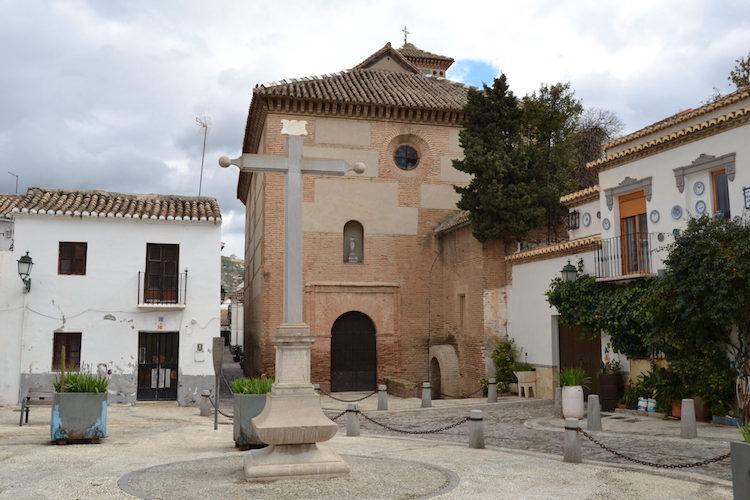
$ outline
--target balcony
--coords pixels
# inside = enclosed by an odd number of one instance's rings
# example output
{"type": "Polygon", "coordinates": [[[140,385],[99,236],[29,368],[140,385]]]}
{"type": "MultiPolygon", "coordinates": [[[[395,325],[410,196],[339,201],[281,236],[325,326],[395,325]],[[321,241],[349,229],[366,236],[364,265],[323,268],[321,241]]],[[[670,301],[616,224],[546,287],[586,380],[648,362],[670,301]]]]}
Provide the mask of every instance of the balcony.
{"type": "Polygon", "coordinates": [[[187,272],[174,275],[167,275],[151,274],[144,272],[138,272],[138,307],[148,309],[159,309],[164,310],[185,308],[186,302],[187,272]]]}
{"type": "Polygon", "coordinates": [[[595,259],[596,269],[596,276],[600,281],[626,279],[655,274],[654,269],[657,249],[655,233],[636,232],[622,236],[601,240],[601,247],[597,250],[595,259]]]}

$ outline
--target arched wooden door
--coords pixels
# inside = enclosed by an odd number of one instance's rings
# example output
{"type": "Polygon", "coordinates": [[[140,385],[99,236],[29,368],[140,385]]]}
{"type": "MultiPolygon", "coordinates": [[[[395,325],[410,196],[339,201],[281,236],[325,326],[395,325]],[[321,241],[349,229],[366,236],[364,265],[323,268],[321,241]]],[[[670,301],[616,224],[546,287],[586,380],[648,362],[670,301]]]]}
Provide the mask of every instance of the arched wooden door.
{"type": "Polygon", "coordinates": [[[339,316],[333,325],[331,333],[331,391],[335,392],[348,391],[371,391],[376,389],[376,348],[375,327],[369,316],[357,311],[350,311],[339,316]]]}

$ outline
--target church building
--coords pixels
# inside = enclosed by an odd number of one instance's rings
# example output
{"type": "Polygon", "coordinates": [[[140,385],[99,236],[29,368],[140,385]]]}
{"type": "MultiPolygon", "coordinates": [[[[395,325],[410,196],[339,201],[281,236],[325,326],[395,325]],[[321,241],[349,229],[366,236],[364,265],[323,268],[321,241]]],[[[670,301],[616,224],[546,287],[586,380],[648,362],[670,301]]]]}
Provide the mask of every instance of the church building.
{"type": "MultiPolygon", "coordinates": [[[[505,337],[505,249],[500,242],[480,243],[472,237],[467,214],[455,208],[459,197],[452,186],[468,184],[469,176],[453,168],[452,159],[460,158],[459,133],[468,86],[444,78],[454,59],[421,50],[409,42],[399,49],[388,44],[351,69],[332,74],[284,80],[257,86],[252,93],[242,152],[286,156],[281,119],[307,121],[302,157],[338,159],[365,164],[364,174],[348,173],[342,177],[304,175],[303,196],[304,261],[304,318],[317,338],[312,348],[312,381],[331,391],[374,390],[377,383],[388,382],[389,391],[416,394],[415,388],[423,381],[433,382],[433,397],[464,396],[479,389],[478,380],[487,375],[488,353],[496,337],[505,337]]],[[[270,337],[282,321],[283,295],[284,174],[265,172],[241,172],[236,196],[246,205],[245,278],[245,343],[248,374],[274,374],[275,353],[270,337]]]]}

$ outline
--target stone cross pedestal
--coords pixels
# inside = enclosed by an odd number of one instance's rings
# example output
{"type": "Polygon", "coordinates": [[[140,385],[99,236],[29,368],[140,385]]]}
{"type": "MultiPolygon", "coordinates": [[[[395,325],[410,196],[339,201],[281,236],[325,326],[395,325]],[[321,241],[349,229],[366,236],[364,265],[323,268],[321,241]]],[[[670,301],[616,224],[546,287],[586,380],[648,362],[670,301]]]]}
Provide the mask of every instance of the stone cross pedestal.
{"type": "Polygon", "coordinates": [[[305,121],[282,120],[282,134],[286,135],[287,157],[245,154],[235,159],[220,157],[219,164],[223,167],[234,165],[247,172],[274,172],[286,174],[284,279],[284,321],[271,338],[276,348],[275,382],[261,414],[252,419],[259,438],[270,446],[264,449],[248,451],[245,457],[244,471],[247,481],[269,481],[287,478],[340,476],[349,473],[349,467],[338,455],[317,443],[329,440],[336,434],[337,425],[325,416],[311,382],[311,349],[315,336],[303,321],[303,275],[302,174],[343,175],[349,170],[364,173],[364,165],[360,163],[350,166],[344,160],[310,159],[302,157],[302,135],[306,135],[305,121]]]}

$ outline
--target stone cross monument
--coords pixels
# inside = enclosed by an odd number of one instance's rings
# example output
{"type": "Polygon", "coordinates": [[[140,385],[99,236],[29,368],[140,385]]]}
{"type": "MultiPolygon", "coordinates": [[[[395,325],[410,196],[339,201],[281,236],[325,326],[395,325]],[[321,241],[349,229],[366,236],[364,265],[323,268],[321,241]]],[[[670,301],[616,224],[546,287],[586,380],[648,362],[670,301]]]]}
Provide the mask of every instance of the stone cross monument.
{"type": "Polygon", "coordinates": [[[260,439],[270,445],[266,448],[246,453],[244,469],[248,481],[265,481],[297,477],[320,477],[344,475],[350,471],[348,465],[332,451],[316,444],[333,438],[338,426],[325,416],[311,382],[311,347],[315,338],[303,320],[303,243],[302,210],[303,203],[302,174],[342,175],[351,170],[361,174],[365,171],[362,162],[351,166],[342,160],[302,158],[302,136],[307,134],[304,120],[282,120],[282,134],[286,135],[287,157],[251,154],[245,154],[235,159],[220,157],[219,164],[224,168],[234,165],[247,172],[273,172],[286,174],[284,281],[284,307],[283,322],[272,337],[276,352],[276,378],[262,413],[252,420],[260,439]]]}

